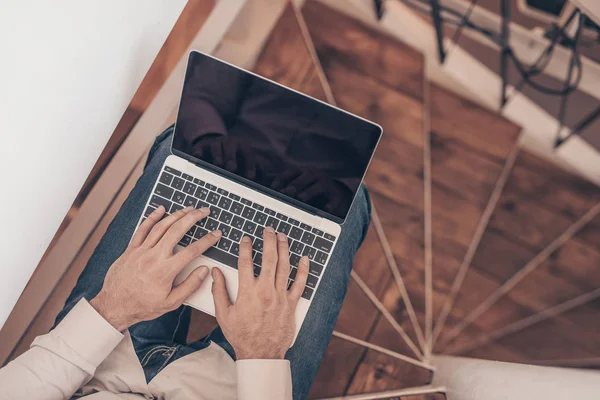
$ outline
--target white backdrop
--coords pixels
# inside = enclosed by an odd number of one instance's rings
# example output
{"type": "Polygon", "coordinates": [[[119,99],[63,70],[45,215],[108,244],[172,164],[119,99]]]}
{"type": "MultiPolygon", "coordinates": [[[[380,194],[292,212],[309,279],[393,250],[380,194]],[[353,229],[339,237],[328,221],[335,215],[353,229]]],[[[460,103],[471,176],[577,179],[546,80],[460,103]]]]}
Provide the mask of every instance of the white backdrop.
{"type": "Polygon", "coordinates": [[[0,0],[0,128],[2,132],[0,148],[0,209],[2,213],[0,224],[0,328],[5,321],[136,90],[182,10],[188,0],[108,0],[98,1],[74,0],[0,0]]]}

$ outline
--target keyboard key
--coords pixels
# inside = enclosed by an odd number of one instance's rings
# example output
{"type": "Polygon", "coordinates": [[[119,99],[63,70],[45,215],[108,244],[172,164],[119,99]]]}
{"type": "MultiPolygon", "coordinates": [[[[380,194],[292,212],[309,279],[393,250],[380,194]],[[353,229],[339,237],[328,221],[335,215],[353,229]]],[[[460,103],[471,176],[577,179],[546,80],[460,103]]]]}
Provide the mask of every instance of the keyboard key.
{"type": "Polygon", "coordinates": [[[293,241],[292,245],[290,247],[290,251],[291,251],[297,254],[302,254],[302,251],[304,247],[304,244],[303,244],[298,241],[293,241]]]}
{"type": "Polygon", "coordinates": [[[334,236],[330,234],[325,233],[324,236],[324,238],[329,240],[331,241],[335,241],[335,236],[334,236]]]}
{"type": "Polygon", "coordinates": [[[300,222],[294,219],[290,218],[288,218],[288,222],[293,225],[295,226],[299,226],[300,224],[300,222]]]}
{"type": "Polygon", "coordinates": [[[194,238],[199,239],[210,233],[208,230],[198,227],[195,232],[194,237],[194,238]]]}
{"type": "Polygon", "coordinates": [[[258,252],[257,252],[254,257],[254,261],[253,259],[254,264],[258,266],[262,266],[262,253],[258,252]]]}
{"type": "Polygon", "coordinates": [[[324,265],[326,263],[327,259],[327,254],[321,251],[317,251],[317,253],[315,257],[315,261],[320,264],[324,265]]]}
{"type": "Polygon", "coordinates": [[[190,244],[191,240],[191,237],[187,236],[184,236],[179,242],[178,244],[184,247],[185,247],[190,244]]]}
{"type": "Polygon", "coordinates": [[[204,227],[206,223],[207,219],[208,218],[203,218],[203,219],[197,222],[196,225],[200,227],[204,227]]]}
{"type": "Polygon", "coordinates": [[[174,201],[179,204],[183,204],[185,200],[186,196],[183,192],[177,191],[176,191],[172,198],[173,200],[174,201]]]}
{"type": "Polygon", "coordinates": [[[262,238],[264,234],[264,227],[259,225],[256,229],[254,235],[257,237],[262,238]]]}
{"type": "Polygon", "coordinates": [[[278,213],[277,212],[276,217],[279,219],[283,221],[287,221],[287,217],[284,215],[280,213],[278,213]]]}
{"type": "Polygon", "coordinates": [[[208,188],[210,190],[214,191],[218,188],[217,187],[211,184],[207,183],[206,182],[205,187],[208,188]]]}
{"type": "Polygon", "coordinates": [[[315,288],[317,284],[318,280],[318,278],[313,275],[309,274],[307,279],[306,286],[311,288],[315,288]]]}
{"type": "Polygon", "coordinates": [[[217,192],[220,194],[224,196],[226,196],[230,193],[229,192],[223,189],[219,188],[218,187],[217,192]]]}
{"type": "Polygon", "coordinates": [[[318,236],[323,236],[324,234],[324,232],[318,229],[314,228],[312,228],[312,233],[316,234],[318,236]]]}
{"type": "Polygon", "coordinates": [[[195,225],[191,227],[186,233],[186,235],[190,235],[188,236],[193,237],[196,229],[196,226],[195,225]]]}
{"type": "Polygon", "coordinates": [[[244,207],[242,204],[236,201],[234,201],[230,208],[230,211],[237,215],[241,215],[242,212],[244,207]]]}
{"type": "Polygon", "coordinates": [[[282,221],[283,222],[280,222],[278,227],[278,231],[285,234],[286,235],[288,235],[292,227],[291,225],[287,223],[282,221]]]}
{"type": "Polygon", "coordinates": [[[224,238],[228,237],[230,232],[232,228],[229,226],[223,223],[222,222],[219,226],[219,231],[220,229],[222,231],[222,235],[224,238]]]}
{"type": "Polygon", "coordinates": [[[309,246],[305,246],[304,251],[303,249],[302,255],[306,255],[308,256],[310,260],[313,260],[316,254],[317,250],[313,247],[309,246]]]}
{"type": "Polygon", "coordinates": [[[291,288],[293,284],[293,280],[289,279],[288,280],[287,290],[291,289],[291,288]]]}
{"type": "Polygon", "coordinates": [[[296,227],[292,227],[290,232],[289,235],[292,238],[298,240],[300,240],[302,235],[302,230],[296,227]]]}
{"type": "Polygon", "coordinates": [[[262,211],[264,210],[264,206],[263,206],[259,204],[255,203],[251,206],[254,208],[258,210],[258,211],[262,211]]]}
{"type": "Polygon", "coordinates": [[[315,235],[307,231],[305,231],[302,236],[302,237],[301,241],[306,244],[308,245],[312,245],[315,239],[315,235]]]}
{"type": "Polygon", "coordinates": [[[194,178],[191,175],[183,173],[182,176],[182,178],[186,180],[192,182],[194,178]]]}
{"type": "Polygon", "coordinates": [[[305,287],[304,291],[301,297],[306,299],[309,300],[310,300],[314,291],[315,290],[309,287],[305,287]]]}
{"type": "Polygon", "coordinates": [[[220,196],[214,192],[209,192],[208,196],[207,197],[207,202],[213,205],[217,205],[220,198],[220,196]]]}
{"type": "Polygon", "coordinates": [[[268,208],[266,208],[265,207],[264,212],[267,214],[271,216],[275,216],[276,214],[277,213],[273,210],[268,208]]]}
{"type": "Polygon", "coordinates": [[[184,208],[183,206],[176,203],[173,203],[170,209],[170,214],[172,214],[179,210],[183,209],[184,208]]]}
{"type": "Polygon", "coordinates": [[[171,188],[160,183],[158,183],[154,191],[154,193],[159,195],[167,199],[171,199],[172,196],[175,190],[171,188]]]}
{"type": "Polygon", "coordinates": [[[279,223],[279,221],[275,218],[271,216],[269,216],[266,221],[265,226],[269,226],[276,230],[277,230],[277,226],[279,223]]]}
{"type": "Polygon", "coordinates": [[[150,201],[150,205],[156,208],[157,208],[162,205],[165,209],[165,210],[169,210],[171,206],[172,202],[168,200],[163,198],[156,195],[153,195],[150,201]]]}
{"type": "Polygon", "coordinates": [[[316,276],[320,276],[322,272],[324,267],[321,265],[313,261],[311,261],[309,267],[309,271],[310,273],[315,275],[316,276]]]}
{"type": "Polygon", "coordinates": [[[186,182],[184,186],[183,190],[186,194],[193,195],[194,195],[195,191],[196,191],[197,187],[196,185],[190,182],[186,182]]]}
{"type": "Polygon", "coordinates": [[[197,203],[197,199],[189,195],[186,198],[185,203],[184,201],[184,206],[188,207],[186,206],[196,207],[197,203]]]}
{"type": "Polygon", "coordinates": [[[239,201],[241,199],[240,196],[236,195],[232,193],[229,193],[228,197],[236,201],[239,201]]]}
{"type": "Polygon", "coordinates": [[[254,240],[252,248],[257,251],[262,252],[263,250],[263,240],[258,238],[254,240]]]}
{"type": "Polygon", "coordinates": [[[216,207],[211,207],[210,210],[210,216],[216,219],[218,219],[221,212],[221,210],[216,207]]]}
{"type": "Polygon", "coordinates": [[[309,232],[311,231],[311,227],[308,225],[304,223],[300,223],[300,227],[303,229],[308,231],[309,232]]]}
{"type": "Polygon", "coordinates": [[[237,269],[238,257],[233,255],[218,248],[214,247],[210,247],[210,248],[206,250],[203,254],[205,256],[215,260],[233,268],[237,269]]]}
{"type": "Polygon", "coordinates": [[[318,237],[317,237],[314,242],[313,246],[319,250],[325,251],[326,252],[330,252],[332,248],[333,244],[333,243],[325,239],[318,237]]]}
{"type": "Polygon", "coordinates": [[[218,204],[219,207],[225,210],[228,210],[232,203],[232,200],[228,198],[223,196],[220,200],[218,204]]]}
{"type": "Polygon", "coordinates": [[[205,182],[197,178],[195,178],[194,177],[193,182],[197,185],[203,186],[205,183],[205,182]]]}
{"type": "Polygon", "coordinates": [[[219,222],[212,218],[208,218],[208,219],[205,225],[206,229],[210,231],[213,231],[217,229],[218,229],[219,222]]]}
{"type": "Polygon", "coordinates": [[[162,183],[166,185],[170,185],[173,179],[173,175],[167,172],[163,172],[159,180],[162,183]]]}
{"type": "Polygon", "coordinates": [[[241,203],[245,205],[251,206],[252,204],[253,203],[249,200],[244,198],[241,198],[241,203]]]}
{"type": "Polygon", "coordinates": [[[171,167],[166,166],[165,165],[164,170],[174,175],[181,176],[182,174],[181,172],[171,167]]]}
{"type": "Polygon", "coordinates": [[[236,243],[234,242],[231,247],[229,251],[232,254],[237,256],[238,254],[239,256],[239,243],[236,243]]]}
{"type": "Polygon", "coordinates": [[[250,221],[245,221],[245,223],[243,227],[243,231],[251,235],[255,233],[254,232],[256,228],[256,224],[250,221]]]}
{"type": "Polygon", "coordinates": [[[292,253],[290,256],[290,265],[293,267],[297,267],[300,259],[300,256],[297,255],[292,253]]]}
{"type": "Polygon", "coordinates": [[[241,230],[244,224],[244,219],[238,216],[234,216],[231,223],[232,226],[241,230]]]}
{"type": "Polygon", "coordinates": [[[231,247],[232,243],[229,239],[225,238],[221,238],[218,244],[218,248],[219,248],[225,251],[229,251],[230,247],[231,247]]]}
{"type": "Polygon", "coordinates": [[[296,276],[298,269],[296,268],[292,268],[290,272],[289,279],[290,279],[294,280],[296,276]]]}
{"type": "Polygon", "coordinates": [[[233,228],[230,233],[228,237],[233,241],[236,242],[240,242],[240,241],[243,236],[243,234],[240,230],[233,228]]]}
{"type": "Polygon", "coordinates": [[[257,277],[260,275],[261,268],[262,267],[254,265],[254,276],[257,277]]]}
{"type": "Polygon", "coordinates": [[[252,220],[254,216],[256,211],[253,209],[247,206],[242,213],[242,216],[247,219],[252,220]]]}
{"type": "Polygon", "coordinates": [[[152,207],[153,206],[148,206],[145,211],[144,213],[144,217],[150,216],[149,215],[153,212],[154,212],[156,208],[152,207]]]}
{"type": "Polygon", "coordinates": [[[179,177],[174,177],[174,178],[171,184],[172,187],[179,190],[183,189],[185,182],[186,181],[179,177]]]}
{"type": "Polygon", "coordinates": [[[219,218],[220,221],[226,223],[226,224],[230,224],[232,220],[233,216],[232,214],[226,211],[222,211],[221,214],[221,216],[219,218]]]}
{"type": "Polygon", "coordinates": [[[206,199],[209,192],[208,189],[200,187],[198,187],[195,193],[195,197],[201,199],[199,200],[204,200],[206,199]]]}
{"type": "Polygon", "coordinates": [[[261,212],[256,212],[256,214],[253,220],[258,224],[260,225],[264,225],[266,223],[267,219],[267,215],[261,212]]]}

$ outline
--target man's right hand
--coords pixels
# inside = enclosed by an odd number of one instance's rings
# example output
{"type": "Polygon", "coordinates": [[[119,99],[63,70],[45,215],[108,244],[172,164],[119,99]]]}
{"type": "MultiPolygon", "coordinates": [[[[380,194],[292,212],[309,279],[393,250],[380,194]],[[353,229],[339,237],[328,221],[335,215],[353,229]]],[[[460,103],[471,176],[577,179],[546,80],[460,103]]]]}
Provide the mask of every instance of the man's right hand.
{"type": "Polygon", "coordinates": [[[232,305],[226,289],[224,276],[218,268],[212,268],[213,284],[212,288],[217,320],[226,338],[235,351],[237,359],[283,359],[293,340],[295,332],[295,312],[297,304],[304,290],[309,271],[309,259],[305,256],[300,260],[296,277],[291,289],[287,290],[288,277],[290,272],[288,240],[284,234],[275,232],[270,226],[264,229],[263,259],[261,273],[257,279],[254,275],[252,257],[252,243],[249,237],[244,237],[240,244],[238,268],[239,284],[237,300],[232,305]]]}

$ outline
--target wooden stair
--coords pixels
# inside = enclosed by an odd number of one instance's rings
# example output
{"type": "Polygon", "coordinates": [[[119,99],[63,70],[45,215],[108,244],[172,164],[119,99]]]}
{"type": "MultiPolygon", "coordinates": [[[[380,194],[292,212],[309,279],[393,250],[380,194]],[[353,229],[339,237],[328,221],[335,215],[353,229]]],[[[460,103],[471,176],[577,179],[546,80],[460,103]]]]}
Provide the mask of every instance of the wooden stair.
{"type": "MultiPolygon", "coordinates": [[[[255,72],[381,124],[385,133],[365,179],[381,224],[380,232],[373,225],[355,259],[354,270],[418,346],[420,329],[431,342],[436,321],[445,320],[438,332],[435,350],[482,358],[527,362],[582,357],[599,357],[600,300],[588,301],[549,319],[537,321],[536,313],[589,293],[600,286],[600,217],[593,217],[545,258],[539,256],[574,223],[590,213],[600,200],[600,189],[519,147],[520,128],[502,117],[425,80],[423,56],[415,50],[316,1],[307,1],[299,12],[290,5],[283,14],[256,64],[255,72]],[[407,289],[410,306],[401,294],[383,251],[387,241],[407,289]],[[512,281],[516,284],[469,324],[463,322],[491,295],[512,281]],[[486,344],[486,339],[508,327],[523,327],[527,328],[486,344]],[[514,276],[529,263],[531,271],[516,282],[514,276]],[[420,328],[415,329],[409,317],[412,304],[420,328]],[[456,340],[443,343],[460,327],[456,340]],[[455,286],[455,301],[447,302],[455,286]],[[431,281],[431,296],[427,297],[429,277],[431,281]],[[446,319],[443,313],[444,305],[449,311],[446,319]],[[456,278],[461,270],[465,279],[456,278]]],[[[312,389],[310,398],[317,398],[364,393],[426,385],[432,377],[429,371],[333,336],[312,389]]],[[[414,358],[414,353],[356,283],[352,280],[335,330],[414,358]]],[[[442,399],[444,394],[402,396],[406,399],[442,399]]]]}

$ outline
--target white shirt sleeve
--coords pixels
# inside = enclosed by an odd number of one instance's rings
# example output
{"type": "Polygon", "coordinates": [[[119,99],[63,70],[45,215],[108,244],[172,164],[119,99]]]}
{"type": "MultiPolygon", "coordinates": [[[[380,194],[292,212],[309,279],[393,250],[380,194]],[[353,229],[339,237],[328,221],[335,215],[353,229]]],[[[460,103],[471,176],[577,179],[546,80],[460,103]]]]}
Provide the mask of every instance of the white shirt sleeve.
{"type": "Polygon", "coordinates": [[[111,326],[86,300],[82,298],[57,327],[49,333],[35,339],[29,350],[0,370],[0,398],[4,400],[26,399],[31,400],[57,400],[70,399],[75,392],[92,378],[96,369],[121,341],[124,336],[111,326]]]}
{"type": "Polygon", "coordinates": [[[292,386],[290,362],[286,360],[248,359],[236,361],[238,400],[285,400],[292,399],[292,386]]]}

